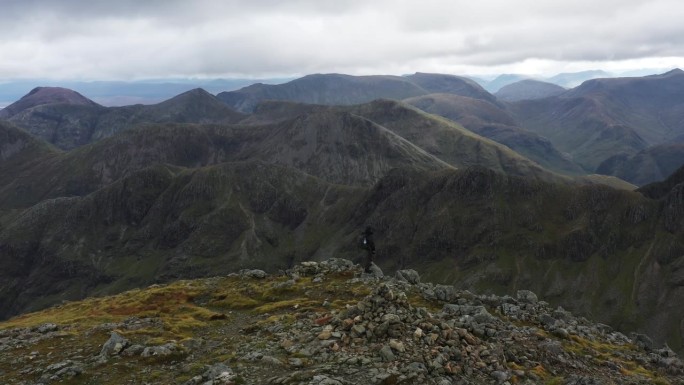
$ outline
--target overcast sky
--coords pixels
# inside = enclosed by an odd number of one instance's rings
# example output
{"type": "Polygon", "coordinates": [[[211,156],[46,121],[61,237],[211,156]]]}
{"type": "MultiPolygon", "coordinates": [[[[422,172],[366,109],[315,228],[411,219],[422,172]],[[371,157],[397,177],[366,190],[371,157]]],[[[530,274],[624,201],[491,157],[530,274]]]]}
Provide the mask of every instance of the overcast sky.
{"type": "Polygon", "coordinates": [[[100,80],[182,77],[277,77],[334,72],[354,74],[401,74],[419,71],[464,74],[521,73],[546,75],[590,69],[620,71],[641,68],[663,68],[684,67],[684,4],[679,0],[414,0],[100,0],[0,0],[0,79],[37,78],[100,80]]]}

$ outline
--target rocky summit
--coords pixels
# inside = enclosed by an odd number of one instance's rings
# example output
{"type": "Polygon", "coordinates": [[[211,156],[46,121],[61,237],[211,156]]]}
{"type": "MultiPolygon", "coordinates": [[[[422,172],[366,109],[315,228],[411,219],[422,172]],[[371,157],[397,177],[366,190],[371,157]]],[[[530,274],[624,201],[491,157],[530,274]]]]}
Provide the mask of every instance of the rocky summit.
{"type": "Polygon", "coordinates": [[[272,384],[338,385],[349,384],[679,384],[684,383],[684,364],[668,346],[658,347],[646,335],[626,335],[606,325],[591,322],[560,307],[553,309],[529,290],[519,290],[515,296],[481,295],[447,286],[421,282],[421,277],[414,270],[400,270],[391,278],[375,267],[369,275],[349,260],[332,259],[321,262],[304,262],[278,274],[267,274],[261,270],[245,270],[225,276],[183,281],[133,290],[114,296],[67,303],[35,313],[25,314],[0,324],[0,382],[4,384],[181,384],[185,385],[272,384]]]}

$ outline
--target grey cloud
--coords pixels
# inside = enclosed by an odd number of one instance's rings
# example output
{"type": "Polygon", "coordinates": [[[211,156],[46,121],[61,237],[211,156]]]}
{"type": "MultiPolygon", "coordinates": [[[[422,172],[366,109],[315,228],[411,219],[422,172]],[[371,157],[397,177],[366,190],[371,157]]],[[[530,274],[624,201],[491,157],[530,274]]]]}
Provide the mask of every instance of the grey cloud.
{"type": "Polygon", "coordinates": [[[511,65],[533,59],[559,62],[621,60],[666,56],[684,58],[684,25],[681,20],[683,6],[673,0],[642,1],[638,0],[578,0],[566,2],[510,1],[387,0],[369,1],[294,0],[290,1],[148,0],[90,1],[4,0],[0,17],[0,78],[38,76],[96,78],[114,78],[188,76],[252,76],[300,74],[314,72],[386,73],[390,71],[452,69],[460,66],[485,67],[511,65]]]}

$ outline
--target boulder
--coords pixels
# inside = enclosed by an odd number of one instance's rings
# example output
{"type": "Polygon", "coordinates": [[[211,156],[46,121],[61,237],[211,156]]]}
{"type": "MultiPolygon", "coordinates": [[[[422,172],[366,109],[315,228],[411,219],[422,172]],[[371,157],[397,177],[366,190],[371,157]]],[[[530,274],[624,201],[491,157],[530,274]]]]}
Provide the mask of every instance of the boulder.
{"type": "Polygon", "coordinates": [[[420,283],[420,277],[416,270],[410,269],[406,269],[404,270],[398,270],[395,274],[395,278],[398,280],[410,283],[415,285],[420,283]]]}
{"type": "Polygon", "coordinates": [[[268,275],[265,271],[257,269],[251,269],[249,270],[243,270],[240,272],[242,276],[258,279],[263,279],[268,275]]]}
{"type": "Polygon", "coordinates": [[[518,290],[516,296],[519,302],[530,304],[535,304],[538,302],[538,298],[536,294],[531,291],[527,290],[518,290]]]}
{"type": "Polygon", "coordinates": [[[99,355],[102,357],[108,357],[120,354],[129,344],[128,340],[119,334],[115,332],[111,332],[109,340],[103,345],[99,355]]]}

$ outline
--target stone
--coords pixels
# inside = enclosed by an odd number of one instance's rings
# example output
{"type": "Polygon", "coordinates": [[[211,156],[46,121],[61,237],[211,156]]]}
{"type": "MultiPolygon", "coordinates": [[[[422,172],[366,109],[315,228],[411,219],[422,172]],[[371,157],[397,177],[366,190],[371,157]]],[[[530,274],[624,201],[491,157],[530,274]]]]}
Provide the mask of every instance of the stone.
{"type": "Polygon", "coordinates": [[[363,325],[357,324],[351,328],[351,332],[350,333],[352,338],[356,338],[360,337],[364,335],[366,331],[366,329],[363,325]]]}
{"type": "Polygon", "coordinates": [[[413,362],[406,366],[407,372],[412,373],[424,373],[428,372],[426,367],[423,363],[419,362],[413,362]]]}
{"type": "Polygon", "coordinates": [[[142,357],[165,356],[171,355],[176,348],[175,344],[170,343],[158,346],[146,347],[141,354],[142,357]]]}
{"type": "Polygon", "coordinates": [[[300,358],[295,357],[293,358],[289,358],[288,361],[289,365],[293,366],[294,367],[302,367],[304,364],[303,360],[300,358]]]}
{"type": "Polygon", "coordinates": [[[380,278],[384,277],[384,274],[380,268],[374,263],[372,263],[370,267],[370,270],[369,275],[376,278],[380,278]]]}
{"type": "Polygon", "coordinates": [[[231,368],[226,365],[222,363],[212,365],[209,369],[203,373],[202,379],[210,380],[214,381],[213,384],[226,384],[230,383],[236,376],[231,368]]]}
{"type": "Polygon", "coordinates": [[[126,348],[121,354],[125,356],[136,356],[141,355],[145,348],[144,346],[138,344],[134,344],[126,348]]]}
{"type": "Polygon", "coordinates": [[[394,361],[396,357],[395,356],[393,352],[391,347],[389,345],[385,345],[380,349],[379,353],[384,362],[385,361],[394,361]]]}
{"type": "Polygon", "coordinates": [[[390,347],[394,350],[398,352],[405,352],[405,347],[402,341],[395,339],[390,339],[389,344],[390,347]]]}
{"type": "Polygon", "coordinates": [[[36,329],[37,332],[43,334],[56,331],[60,328],[55,324],[53,323],[46,323],[39,325],[36,329]]]}
{"type": "Polygon", "coordinates": [[[308,384],[309,385],[343,385],[344,383],[337,379],[333,378],[323,375],[315,375],[308,384]]]}
{"type": "Polygon", "coordinates": [[[508,380],[510,377],[509,373],[502,371],[495,371],[491,373],[491,375],[498,383],[502,383],[508,380]]]}
{"type": "Polygon", "coordinates": [[[397,323],[401,322],[401,318],[398,315],[389,313],[388,314],[384,314],[381,319],[382,322],[388,322],[391,324],[393,323],[397,323]]]}
{"type": "Polygon", "coordinates": [[[552,331],[552,334],[560,338],[567,339],[569,338],[569,333],[566,329],[562,328],[557,328],[552,331]]]}
{"type": "Polygon", "coordinates": [[[649,337],[643,334],[634,333],[632,338],[633,338],[635,344],[641,348],[647,351],[649,351],[653,349],[654,344],[653,340],[649,337]]]}
{"type": "Polygon", "coordinates": [[[416,271],[412,269],[406,269],[404,270],[398,270],[395,274],[395,278],[398,280],[410,283],[411,284],[415,285],[420,283],[420,277],[417,271],[416,271]]]}
{"type": "Polygon", "coordinates": [[[557,321],[556,319],[551,316],[547,314],[543,314],[539,316],[539,320],[541,324],[545,329],[549,329],[554,327],[556,325],[557,321]]]}
{"type": "Polygon", "coordinates": [[[535,304],[538,302],[538,298],[536,294],[531,291],[527,290],[518,290],[516,294],[518,301],[529,304],[535,304]]]}
{"type": "Polygon", "coordinates": [[[512,317],[516,317],[520,315],[521,312],[521,308],[517,305],[509,303],[503,303],[501,306],[501,310],[502,314],[508,316],[512,317]]]}
{"type": "Polygon", "coordinates": [[[267,275],[265,271],[258,269],[251,269],[249,270],[245,270],[241,271],[241,275],[251,278],[260,279],[264,279],[267,275]]]}
{"type": "Polygon", "coordinates": [[[447,302],[452,302],[457,299],[457,293],[456,289],[452,286],[444,285],[436,285],[433,291],[435,297],[439,300],[447,302]]]}
{"type": "Polygon", "coordinates": [[[119,334],[115,332],[111,332],[109,340],[104,344],[101,350],[99,355],[102,357],[108,357],[120,354],[129,344],[128,340],[119,334]]]}
{"type": "Polygon", "coordinates": [[[330,327],[326,327],[317,337],[318,339],[323,340],[327,340],[331,338],[332,336],[332,328],[330,327]]]}
{"type": "Polygon", "coordinates": [[[374,330],[374,334],[379,337],[385,336],[388,332],[390,327],[390,322],[386,321],[378,325],[374,330]]]}

